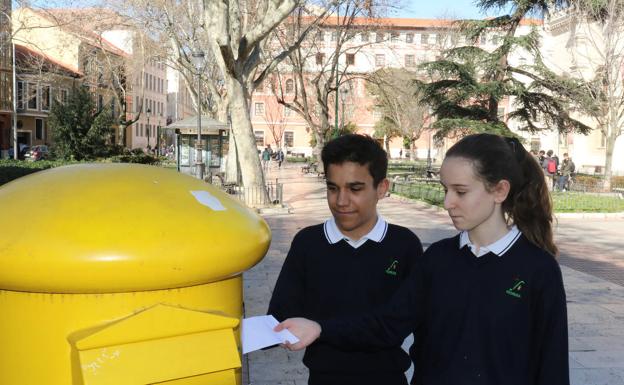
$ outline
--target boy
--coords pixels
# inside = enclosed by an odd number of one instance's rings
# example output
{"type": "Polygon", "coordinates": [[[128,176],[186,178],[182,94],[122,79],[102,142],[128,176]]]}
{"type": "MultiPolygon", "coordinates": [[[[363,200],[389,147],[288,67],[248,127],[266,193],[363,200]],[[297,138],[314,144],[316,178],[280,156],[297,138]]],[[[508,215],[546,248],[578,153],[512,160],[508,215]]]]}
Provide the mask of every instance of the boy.
{"type": "MultiPolygon", "coordinates": [[[[376,206],[379,199],[384,197],[388,189],[386,153],[374,139],[366,136],[350,134],[331,141],[322,149],[322,159],[326,174],[327,200],[332,216],[324,223],[303,229],[295,236],[275,287],[268,311],[280,321],[295,316],[322,319],[367,312],[387,302],[399,286],[423,251],[419,238],[407,228],[389,224],[377,214],[376,206]]],[[[404,373],[410,366],[410,358],[398,345],[391,348],[365,351],[345,350],[325,343],[315,343],[306,350],[303,361],[310,371],[309,385],[407,385],[404,373]]]]}

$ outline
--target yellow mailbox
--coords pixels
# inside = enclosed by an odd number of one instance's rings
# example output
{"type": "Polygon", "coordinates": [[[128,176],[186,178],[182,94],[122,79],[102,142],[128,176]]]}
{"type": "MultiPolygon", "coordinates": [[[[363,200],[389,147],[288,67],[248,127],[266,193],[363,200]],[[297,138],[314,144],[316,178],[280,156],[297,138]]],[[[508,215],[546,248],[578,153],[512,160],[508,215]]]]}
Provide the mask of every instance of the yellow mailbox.
{"type": "Polygon", "coordinates": [[[270,242],[270,232],[265,222],[256,214],[222,192],[194,178],[157,167],[122,164],[82,164],[56,168],[30,175],[0,187],[0,235],[0,384],[15,385],[72,384],[200,384],[221,385],[240,384],[239,320],[242,315],[242,272],[257,263],[265,254],[270,242]]]}

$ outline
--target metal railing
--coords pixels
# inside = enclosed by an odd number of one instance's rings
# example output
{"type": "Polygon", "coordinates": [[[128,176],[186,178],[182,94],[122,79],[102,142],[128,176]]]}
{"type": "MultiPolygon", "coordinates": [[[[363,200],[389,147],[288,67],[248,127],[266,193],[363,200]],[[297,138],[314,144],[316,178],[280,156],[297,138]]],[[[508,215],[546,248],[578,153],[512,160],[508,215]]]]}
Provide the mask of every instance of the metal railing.
{"type": "Polygon", "coordinates": [[[222,190],[235,197],[250,207],[264,207],[268,206],[279,205],[283,203],[283,184],[276,182],[268,182],[265,187],[253,186],[247,187],[231,184],[222,184],[219,186],[222,190]]]}

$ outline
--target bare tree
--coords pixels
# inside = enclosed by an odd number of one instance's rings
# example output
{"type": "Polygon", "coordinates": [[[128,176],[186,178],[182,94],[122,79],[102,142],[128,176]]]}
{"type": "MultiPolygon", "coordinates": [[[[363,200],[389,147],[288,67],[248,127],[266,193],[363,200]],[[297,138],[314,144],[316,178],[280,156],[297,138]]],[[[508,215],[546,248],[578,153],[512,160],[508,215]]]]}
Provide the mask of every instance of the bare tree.
{"type": "MultiPolygon", "coordinates": [[[[321,166],[320,152],[333,126],[332,120],[336,119],[335,105],[337,101],[339,89],[346,87],[352,88],[351,82],[365,78],[364,74],[355,73],[350,66],[350,59],[363,48],[375,42],[369,32],[381,27],[374,16],[382,12],[382,8],[371,2],[364,2],[357,0],[347,0],[332,7],[333,16],[323,18],[321,23],[302,12],[296,12],[290,20],[280,29],[275,30],[275,37],[283,47],[292,45],[290,36],[299,36],[298,31],[309,27],[312,22],[320,24],[297,49],[291,52],[285,64],[278,68],[274,90],[278,102],[295,112],[305,120],[312,133],[314,140],[313,154],[317,159],[317,163],[321,166]],[[331,47],[327,47],[324,41],[326,32],[331,33],[331,47]],[[287,86],[289,81],[294,81],[294,88],[291,92],[287,86]],[[359,34],[369,39],[361,39],[357,44],[355,37],[359,34]]],[[[352,89],[350,95],[354,94],[352,89]]]]}
{"type": "Polygon", "coordinates": [[[275,144],[277,148],[282,148],[282,140],[286,126],[287,118],[285,112],[286,107],[281,106],[274,101],[267,101],[264,115],[263,116],[265,122],[270,131],[275,144]]]}
{"type": "Polygon", "coordinates": [[[598,1],[578,0],[574,6],[568,10],[572,19],[573,26],[571,30],[569,51],[573,65],[571,75],[582,80],[587,91],[584,95],[590,99],[590,103],[585,104],[587,113],[597,122],[597,128],[603,136],[605,143],[605,188],[610,189],[612,170],[613,153],[616,141],[624,132],[624,0],[604,0],[598,1]]]}
{"type": "Polygon", "coordinates": [[[375,98],[375,107],[382,113],[382,117],[375,126],[377,135],[385,138],[386,149],[389,154],[389,140],[394,137],[404,137],[404,142],[409,143],[412,155],[414,151],[414,145],[426,128],[426,123],[429,119],[427,106],[421,104],[417,87],[413,82],[416,76],[414,72],[403,69],[388,69],[378,70],[368,78],[367,89],[375,98]]]}
{"type": "MultiPolygon", "coordinates": [[[[269,47],[278,48],[267,44],[272,32],[296,9],[307,13],[302,0],[260,0],[256,1],[242,0],[226,2],[204,0],[204,23],[206,30],[206,38],[223,76],[231,114],[236,150],[238,152],[243,184],[247,187],[263,187],[265,182],[257,151],[250,116],[251,91],[261,84],[270,73],[291,53],[297,49],[315,23],[299,31],[296,39],[279,50],[265,48],[269,47]]],[[[325,17],[323,10],[315,20],[325,17]]],[[[321,4],[322,10],[328,8],[321,4]]]]}

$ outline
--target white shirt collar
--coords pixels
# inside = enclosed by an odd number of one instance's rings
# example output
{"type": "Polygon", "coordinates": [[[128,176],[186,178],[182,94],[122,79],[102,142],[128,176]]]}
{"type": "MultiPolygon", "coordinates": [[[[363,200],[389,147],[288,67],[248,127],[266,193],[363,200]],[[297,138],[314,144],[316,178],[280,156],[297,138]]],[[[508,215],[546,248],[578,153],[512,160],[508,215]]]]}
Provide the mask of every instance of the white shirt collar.
{"type": "Polygon", "coordinates": [[[377,221],[371,231],[358,240],[353,240],[341,233],[333,217],[329,219],[324,223],[324,230],[327,240],[330,244],[334,244],[344,239],[348,244],[355,248],[357,248],[364,244],[368,239],[377,242],[381,242],[386,235],[388,224],[379,214],[377,220],[377,221]]]}
{"type": "Polygon", "coordinates": [[[521,233],[515,224],[507,234],[493,243],[479,248],[478,255],[476,252],[476,246],[470,240],[467,231],[461,231],[459,239],[459,247],[460,249],[467,245],[469,246],[473,254],[480,257],[490,252],[494,253],[500,257],[510,249],[520,236],[521,233]]]}

